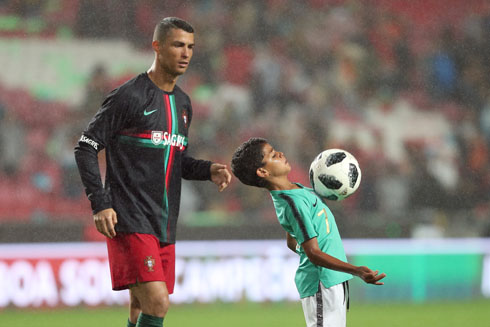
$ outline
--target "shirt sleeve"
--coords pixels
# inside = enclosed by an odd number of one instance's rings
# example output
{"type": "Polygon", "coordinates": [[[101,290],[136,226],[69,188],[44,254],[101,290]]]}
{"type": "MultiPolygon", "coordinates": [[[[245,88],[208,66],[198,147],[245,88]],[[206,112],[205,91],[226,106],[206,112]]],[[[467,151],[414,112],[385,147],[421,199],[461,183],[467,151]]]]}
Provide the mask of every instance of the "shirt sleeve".
{"type": "Polygon", "coordinates": [[[187,155],[187,149],[185,149],[182,158],[182,177],[187,180],[210,180],[211,178],[210,165],[211,167],[212,162],[207,160],[196,159],[191,157],[187,155]]]}
{"type": "Polygon", "coordinates": [[[285,212],[286,218],[290,224],[293,230],[297,241],[299,245],[313,238],[318,236],[318,234],[314,227],[312,220],[314,217],[312,216],[313,212],[311,209],[312,205],[301,199],[294,201],[292,197],[287,196],[283,197],[287,202],[288,206],[285,212]]]}
{"type": "Polygon", "coordinates": [[[124,101],[120,93],[117,88],[107,96],[102,105],[83,133],[74,151],[78,168],[87,196],[91,203],[92,210],[94,214],[102,210],[112,207],[112,201],[109,193],[104,189],[101,178],[98,161],[98,153],[108,145],[111,140],[124,126],[128,118],[129,101],[124,101]]]}

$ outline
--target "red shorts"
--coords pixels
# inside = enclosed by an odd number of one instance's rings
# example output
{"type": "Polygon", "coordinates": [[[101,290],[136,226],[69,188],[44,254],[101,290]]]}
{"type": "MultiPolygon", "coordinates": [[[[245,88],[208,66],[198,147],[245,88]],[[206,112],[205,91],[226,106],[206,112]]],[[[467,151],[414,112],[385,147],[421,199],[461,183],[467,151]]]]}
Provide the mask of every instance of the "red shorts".
{"type": "Polygon", "coordinates": [[[119,290],[128,289],[130,285],[140,282],[161,281],[165,281],[169,294],[173,294],[175,279],[175,244],[163,244],[154,236],[150,234],[128,233],[119,233],[112,239],[107,238],[107,245],[112,284],[113,290],[119,290]]]}

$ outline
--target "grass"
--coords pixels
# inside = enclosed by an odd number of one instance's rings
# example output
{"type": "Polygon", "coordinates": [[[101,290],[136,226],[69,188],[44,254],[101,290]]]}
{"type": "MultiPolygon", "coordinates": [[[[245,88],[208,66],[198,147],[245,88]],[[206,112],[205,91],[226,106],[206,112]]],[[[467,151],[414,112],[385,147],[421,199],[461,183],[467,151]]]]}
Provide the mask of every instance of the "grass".
{"type": "Polygon", "coordinates": [[[349,326],[372,326],[380,327],[384,326],[399,327],[413,327],[426,326],[435,327],[462,326],[481,327],[488,326],[489,320],[490,300],[479,300],[477,301],[451,302],[436,302],[420,304],[415,304],[411,303],[405,304],[395,303],[397,304],[361,305],[352,307],[347,319],[349,326]]]}
{"type": "MultiPolygon", "coordinates": [[[[396,327],[429,326],[434,327],[459,326],[484,327],[488,326],[488,313],[490,309],[490,299],[464,302],[437,302],[421,304],[405,303],[379,303],[363,304],[351,303],[351,308],[346,320],[349,327],[359,326],[366,327],[396,327]]],[[[165,326],[175,326],[184,327],[189,326],[212,327],[229,326],[240,327],[259,326],[275,327],[300,326],[305,325],[300,303],[275,303],[257,304],[251,303],[229,304],[209,304],[177,305],[172,307],[165,320],[165,326]]],[[[84,308],[24,310],[16,309],[5,309],[0,312],[0,326],[19,327],[81,327],[89,326],[93,327],[126,326],[127,312],[126,308],[116,307],[112,308],[84,308]]]]}

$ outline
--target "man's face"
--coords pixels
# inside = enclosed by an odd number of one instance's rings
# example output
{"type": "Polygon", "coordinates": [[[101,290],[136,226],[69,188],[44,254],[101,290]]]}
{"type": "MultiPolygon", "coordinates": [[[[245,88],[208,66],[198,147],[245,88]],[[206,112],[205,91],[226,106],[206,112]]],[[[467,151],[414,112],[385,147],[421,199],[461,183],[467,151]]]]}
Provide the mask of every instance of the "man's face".
{"type": "Polygon", "coordinates": [[[260,168],[267,170],[269,176],[273,177],[277,176],[286,175],[291,171],[291,167],[283,153],[274,149],[269,143],[266,143],[263,148],[262,152],[264,156],[262,162],[265,165],[260,168]]]}
{"type": "Polygon", "coordinates": [[[193,54],[194,40],[194,34],[186,32],[180,29],[171,29],[164,41],[158,47],[158,53],[157,60],[163,71],[170,75],[177,76],[184,74],[189,64],[193,54]]]}

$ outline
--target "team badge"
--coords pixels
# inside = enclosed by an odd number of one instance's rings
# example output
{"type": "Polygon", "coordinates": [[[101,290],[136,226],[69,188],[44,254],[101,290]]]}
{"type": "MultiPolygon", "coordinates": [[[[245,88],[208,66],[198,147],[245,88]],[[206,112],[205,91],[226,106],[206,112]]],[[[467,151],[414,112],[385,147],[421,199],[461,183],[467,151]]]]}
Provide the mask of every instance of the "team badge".
{"type": "Polygon", "coordinates": [[[154,145],[159,145],[163,140],[163,131],[152,131],[151,138],[151,140],[154,145]]]}
{"type": "Polygon", "coordinates": [[[155,261],[152,257],[153,256],[148,256],[144,259],[144,263],[148,270],[148,272],[152,272],[154,271],[155,261]]]}
{"type": "Polygon", "coordinates": [[[182,114],[182,118],[184,123],[184,127],[187,128],[188,126],[188,115],[186,110],[183,110],[182,114]]]}

